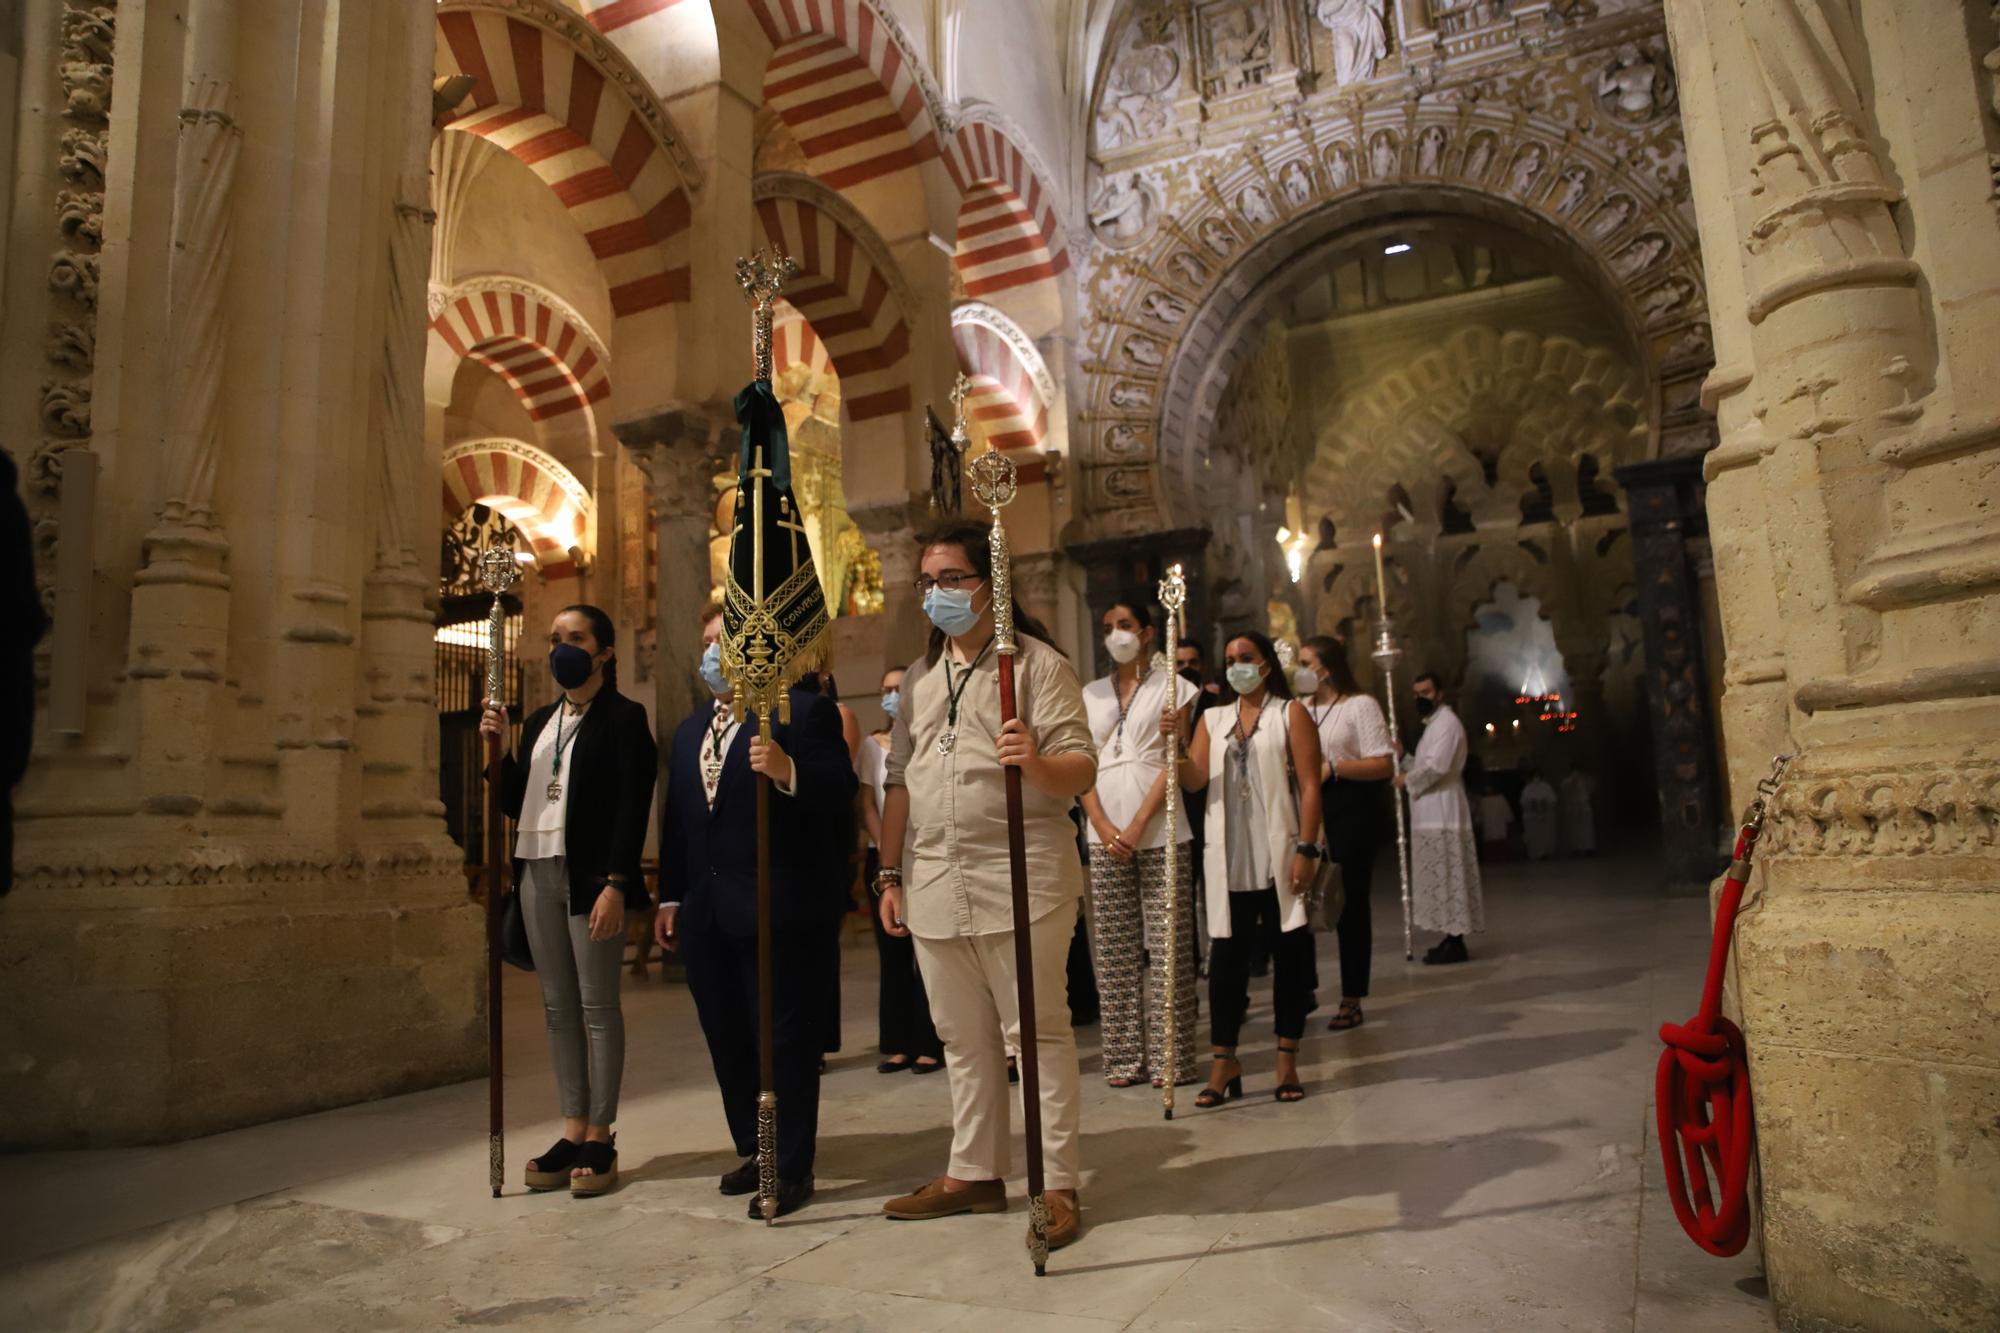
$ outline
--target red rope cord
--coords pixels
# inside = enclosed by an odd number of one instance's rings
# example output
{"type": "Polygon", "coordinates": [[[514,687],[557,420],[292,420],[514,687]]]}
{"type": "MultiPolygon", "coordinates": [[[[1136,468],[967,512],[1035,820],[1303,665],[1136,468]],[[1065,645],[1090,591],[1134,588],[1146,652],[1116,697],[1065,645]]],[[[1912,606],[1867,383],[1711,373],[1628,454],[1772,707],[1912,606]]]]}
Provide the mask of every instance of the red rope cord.
{"type": "Polygon", "coordinates": [[[1741,1252],[1749,1238],[1748,1176],[1755,1141],[1744,1034],[1720,1012],[1722,991],[1737,915],[1756,839],[1754,826],[1747,825],[1738,835],[1733,861],[1718,906],[1706,980],[1698,1013],[1685,1024],[1663,1024],[1659,1032],[1665,1046],[1656,1071],[1656,1112],[1659,1138],[1671,1204],[1683,1229],[1705,1251],[1724,1258],[1741,1252]]]}

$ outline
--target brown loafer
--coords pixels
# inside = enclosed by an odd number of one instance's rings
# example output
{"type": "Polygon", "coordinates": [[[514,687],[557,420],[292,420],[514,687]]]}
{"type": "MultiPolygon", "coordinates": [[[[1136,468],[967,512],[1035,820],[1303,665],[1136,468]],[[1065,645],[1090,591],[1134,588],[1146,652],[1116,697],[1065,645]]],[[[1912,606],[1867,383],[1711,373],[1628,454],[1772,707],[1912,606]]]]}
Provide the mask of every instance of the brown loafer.
{"type": "MultiPolygon", "coordinates": [[[[1045,1192],[1044,1199],[1049,1212],[1048,1233],[1048,1245],[1051,1252],[1075,1242],[1080,1232],[1080,1206],[1068,1197],[1051,1192],[1045,1192]]],[[[1034,1245],[1031,1225],[1025,1237],[1026,1246],[1032,1253],[1034,1245]]]]}
{"type": "Polygon", "coordinates": [[[927,1220],[965,1213],[990,1213],[1005,1212],[1007,1205],[1004,1182],[997,1180],[974,1182],[962,1189],[947,1190],[944,1177],[938,1177],[913,1193],[886,1201],[882,1210],[887,1217],[902,1220],[927,1220]]]}

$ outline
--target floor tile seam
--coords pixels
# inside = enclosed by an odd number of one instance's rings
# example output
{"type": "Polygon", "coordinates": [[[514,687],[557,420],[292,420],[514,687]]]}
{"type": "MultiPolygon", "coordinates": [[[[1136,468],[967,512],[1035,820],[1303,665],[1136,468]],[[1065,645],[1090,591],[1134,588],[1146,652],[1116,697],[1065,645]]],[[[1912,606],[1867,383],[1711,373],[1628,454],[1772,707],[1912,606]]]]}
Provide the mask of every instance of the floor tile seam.
{"type": "MultiPolygon", "coordinates": [[[[1117,1324],[1115,1317],[1085,1315],[996,1303],[969,1295],[949,1298],[900,1289],[893,1286],[863,1287],[809,1278],[776,1274],[774,1270],[812,1253],[807,1251],[755,1276],[833,1291],[854,1292],[870,1292],[925,1301],[942,1301],[971,1309],[1004,1311],[1013,1314],[1054,1314],[1069,1318],[1088,1319],[1123,1328],[1131,1323],[1117,1324]]],[[[1209,1256],[1215,1246],[1230,1234],[1226,1229],[1201,1255],[1184,1261],[1181,1270],[1168,1280],[1167,1287],[1173,1286],[1200,1260],[1209,1256]]],[[[1049,1276],[1062,1277],[1060,1260],[1052,1256],[1049,1265],[1049,1276]]],[[[1025,1248],[1020,1259],[1024,1276],[1034,1281],[1025,1248]]],[[[1143,1317],[1150,1304],[1133,1317],[1133,1321],[1143,1317]]],[[[1091,1230],[1087,1228],[1083,1234],[1087,1237],[1091,1230]]]]}

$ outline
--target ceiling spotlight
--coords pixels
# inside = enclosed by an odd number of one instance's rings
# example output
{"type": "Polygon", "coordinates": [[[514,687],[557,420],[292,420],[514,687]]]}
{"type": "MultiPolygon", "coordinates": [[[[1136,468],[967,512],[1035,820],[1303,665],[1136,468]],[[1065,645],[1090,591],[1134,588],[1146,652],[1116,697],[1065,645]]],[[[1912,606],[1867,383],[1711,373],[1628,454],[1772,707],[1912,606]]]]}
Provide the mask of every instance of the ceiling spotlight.
{"type": "Polygon", "coordinates": [[[1412,248],[1410,244],[1406,243],[1397,243],[1386,246],[1383,253],[1390,256],[1408,252],[1412,248]]]}

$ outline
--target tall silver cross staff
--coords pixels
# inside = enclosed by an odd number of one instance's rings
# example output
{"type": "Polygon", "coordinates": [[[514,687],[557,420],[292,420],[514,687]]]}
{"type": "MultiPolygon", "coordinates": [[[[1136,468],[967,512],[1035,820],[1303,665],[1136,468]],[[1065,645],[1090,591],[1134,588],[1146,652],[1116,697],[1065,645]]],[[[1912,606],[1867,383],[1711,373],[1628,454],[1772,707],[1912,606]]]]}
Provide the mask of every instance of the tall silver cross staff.
{"type": "MultiPolygon", "coordinates": [[[[504,1177],[504,1118],[501,981],[500,916],[499,906],[507,864],[501,787],[496,770],[486,785],[485,822],[488,1052],[489,1058],[489,1182],[493,1198],[502,1196],[504,1177]]],[[[490,710],[506,709],[504,686],[506,613],[505,596],[520,580],[519,562],[513,549],[496,543],[481,555],[478,567],[481,584],[493,595],[488,622],[488,654],[485,684],[485,707],[490,710]]],[[[502,744],[495,743],[489,766],[502,744]]]]}
{"type": "MultiPolygon", "coordinates": [[[[1162,1087],[1164,1120],[1173,1120],[1179,1047],[1177,965],[1184,945],[1179,926],[1182,895],[1179,876],[1179,847],[1177,836],[1181,797],[1176,756],[1181,742],[1178,735],[1172,743],[1174,753],[1169,755],[1170,769],[1165,788],[1164,824],[1167,897],[1165,986],[1166,990],[1162,1087]]],[[[1168,673],[1168,706],[1172,709],[1178,698],[1178,677],[1175,666],[1182,614],[1188,592],[1182,566],[1175,563],[1158,585],[1158,599],[1165,612],[1164,668],[1168,673]]]]}

